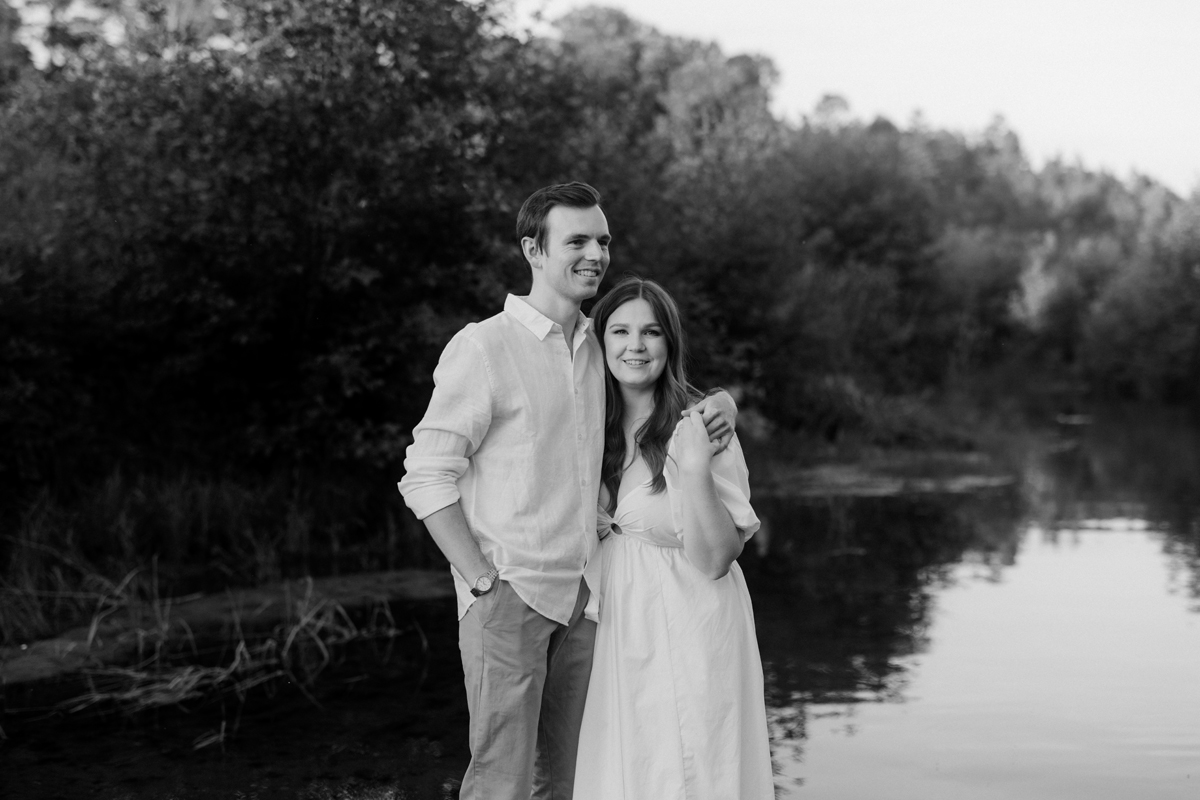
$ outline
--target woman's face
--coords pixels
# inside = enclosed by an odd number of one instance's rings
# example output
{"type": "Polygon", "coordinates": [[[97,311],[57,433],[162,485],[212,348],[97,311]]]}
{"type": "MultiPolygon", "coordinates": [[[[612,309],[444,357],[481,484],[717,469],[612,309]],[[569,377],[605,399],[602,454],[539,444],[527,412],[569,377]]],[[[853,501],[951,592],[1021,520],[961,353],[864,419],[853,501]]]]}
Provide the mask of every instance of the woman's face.
{"type": "Polygon", "coordinates": [[[645,299],[637,298],[620,305],[608,318],[603,336],[607,367],[618,383],[624,388],[641,389],[653,387],[666,366],[668,355],[668,343],[663,328],[655,317],[651,305],[645,299]]]}

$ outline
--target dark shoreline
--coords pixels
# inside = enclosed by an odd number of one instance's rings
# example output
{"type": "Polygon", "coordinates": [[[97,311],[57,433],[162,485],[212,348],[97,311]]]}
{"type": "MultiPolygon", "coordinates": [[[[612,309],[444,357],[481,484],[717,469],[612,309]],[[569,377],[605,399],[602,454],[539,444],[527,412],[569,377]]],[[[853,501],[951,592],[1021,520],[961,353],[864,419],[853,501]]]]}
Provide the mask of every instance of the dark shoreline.
{"type": "MultiPolygon", "coordinates": [[[[181,705],[129,713],[107,706],[69,715],[50,706],[13,709],[13,687],[5,687],[4,741],[0,743],[4,796],[15,799],[56,798],[215,800],[219,798],[438,798],[453,796],[466,761],[466,706],[457,649],[454,600],[442,598],[392,604],[392,614],[408,632],[387,642],[361,642],[345,647],[313,686],[304,692],[284,681],[252,691],[243,700],[228,693],[181,705]]],[[[40,684],[23,699],[54,702],[55,695],[71,695],[87,684],[78,676],[40,684]]]]}

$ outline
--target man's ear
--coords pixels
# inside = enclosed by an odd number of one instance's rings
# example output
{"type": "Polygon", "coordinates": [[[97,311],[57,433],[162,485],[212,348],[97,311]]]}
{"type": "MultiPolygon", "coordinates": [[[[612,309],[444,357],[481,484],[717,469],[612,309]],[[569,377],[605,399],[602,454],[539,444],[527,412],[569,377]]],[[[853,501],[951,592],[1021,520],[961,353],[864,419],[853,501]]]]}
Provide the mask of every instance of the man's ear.
{"type": "Polygon", "coordinates": [[[541,250],[538,246],[536,240],[532,237],[522,237],[521,243],[523,254],[532,267],[538,267],[537,262],[541,254],[541,250]]]}

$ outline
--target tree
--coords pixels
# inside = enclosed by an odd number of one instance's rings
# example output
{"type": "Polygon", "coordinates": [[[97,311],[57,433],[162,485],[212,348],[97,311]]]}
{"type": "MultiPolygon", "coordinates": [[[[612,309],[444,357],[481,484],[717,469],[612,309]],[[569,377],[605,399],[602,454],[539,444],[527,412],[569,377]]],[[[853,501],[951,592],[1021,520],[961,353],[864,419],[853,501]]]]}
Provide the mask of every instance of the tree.
{"type": "Polygon", "coordinates": [[[1200,204],[1194,200],[1180,208],[1165,227],[1147,257],[1137,260],[1120,271],[1103,287],[1083,326],[1082,346],[1085,369],[1103,388],[1142,400],[1194,401],[1200,397],[1200,266],[1200,204]]]}
{"type": "Polygon", "coordinates": [[[30,66],[30,55],[27,49],[18,39],[18,32],[22,23],[17,10],[8,3],[0,3],[0,103],[7,99],[10,88],[30,66]]]}
{"type": "Polygon", "coordinates": [[[2,302],[14,310],[21,350],[43,366],[12,356],[13,385],[25,386],[57,358],[76,378],[68,393],[91,414],[67,451],[86,464],[86,454],[120,441],[128,454],[209,468],[256,459],[318,467],[340,459],[380,466],[399,459],[440,344],[463,322],[493,308],[510,279],[503,266],[512,218],[512,140],[531,142],[555,120],[537,109],[557,87],[517,40],[498,33],[489,8],[444,0],[355,3],[309,0],[288,4],[241,4],[237,36],[247,48],[218,48],[183,29],[147,31],[119,46],[96,46],[11,105],[0,133],[0,186],[28,215],[2,223],[0,246],[16,274],[2,302]],[[513,76],[535,76],[537,81],[513,84],[513,76]]]}

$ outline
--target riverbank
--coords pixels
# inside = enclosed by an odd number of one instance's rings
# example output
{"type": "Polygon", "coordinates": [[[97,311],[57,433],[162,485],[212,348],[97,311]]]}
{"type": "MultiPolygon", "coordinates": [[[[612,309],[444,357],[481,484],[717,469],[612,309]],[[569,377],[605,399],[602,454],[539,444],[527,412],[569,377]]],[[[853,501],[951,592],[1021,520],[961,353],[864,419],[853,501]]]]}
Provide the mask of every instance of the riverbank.
{"type": "MultiPolygon", "coordinates": [[[[0,746],[10,777],[29,786],[29,797],[164,798],[203,800],[220,797],[437,798],[453,796],[466,761],[466,709],[457,654],[452,589],[444,569],[368,573],[276,583],[254,589],[125,605],[52,638],[3,650],[5,743],[0,746]],[[74,757],[81,766],[64,767],[74,757]]],[[[891,447],[752,436],[749,424],[743,440],[754,468],[754,494],[768,511],[781,503],[848,502],[913,495],[949,495],[1009,486],[1016,478],[1005,461],[975,448],[891,447]]],[[[772,532],[765,528],[756,543],[766,559],[772,532]]],[[[790,536],[779,522],[776,516],[777,538],[790,536]]]]}
{"type": "Polygon", "coordinates": [[[25,646],[0,650],[3,710],[0,734],[3,797],[210,800],[221,798],[441,798],[454,796],[464,766],[467,713],[455,638],[453,586],[445,571],[400,570],[284,583],[215,595],[165,599],[147,607],[124,607],[89,625],[25,646]]]}
{"type": "MultiPolygon", "coordinates": [[[[457,786],[468,760],[466,730],[468,718],[455,635],[453,598],[393,602],[389,608],[396,630],[386,638],[363,638],[331,648],[331,659],[318,680],[305,689],[284,678],[242,692],[219,692],[178,703],[129,712],[112,704],[91,706],[72,713],[59,704],[4,713],[6,739],[0,743],[0,796],[14,800],[142,800],[272,800],[446,800],[457,796],[457,786]]],[[[79,686],[78,676],[61,679],[61,684],[79,686]]]]}
{"type": "MultiPolygon", "coordinates": [[[[453,598],[453,586],[445,570],[397,570],[286,581],[254,588],[122,604],[98,612],[89,623],[31,643],[0,647],[0,683],[9,697],[32,684],[115,667],[129,667],[157,654],[209,650],[217,643],[235,644],[239,639],[260,639],[274,630],[310,624],[324,612],[351,618],[401,602],[417,602],[453,598]]],[[[775,463],[757,475],[754,488],[756,496],[821,497],[880,497],[920,493],[957,494],[1011,485],[1017,478],[993,457],[981,452],[888,450],[856,453],[856,461],[799,464],[775,463]]]]}
{"type": "Polygon", "coordinates": [[[7,707],[12,709],[12,693],[31,690],[32,685],[108,668],[132,666],[165,653],[210,650],[214,644],[260,639],[276,629],[301,629],[330,613],[348,618],[397,603],[439,600],[453,597],[453,584],[443,571],[401,570],[314,579],[301,579],[249,589],[230,590],[222,594],[196,595],[121,605],[94,617],[90,623],[32,643],[0,647],[0,684],[4,689],[7,707]]]}
{"type": "MultiPolygon", "coordinates": [[[[987,583],[1022,560],[1020,533],[1034,518],[1040,529],[1053,530],[1059,519],[1090,518],[1105,503],[1126,499],[1128,483],[1150,506],[1121,506],[1120,515],[1170,520],[1172,504],[1154,499],[1163,487],[1192,485],[1164,469],[1193,462],[1156,456],[1192,441],[1170,427],[1143,437],[1132,421],[1153,422],[1144,411],[1103,426],[1072,418],[1054,422],[1058,432],[1037,441],[1027,472],[1008,472],[1011,462],[981,450],[865,448],[836,460],[813,444],[776,441],[784,455],[803,447],[804,458],[789,464],[754,451],[756,508],[766,524],[742,557],[768,676],[768,702],[796,711],[774,735],[782,759],[806,764],[805,708],[887,701],[903,691],[906,659],[929,648],[929,625],[935,621],[933,591],[948,584],[955,563],[987,583]]],[[[260,646],[271,640],[305,652],[289,665],[298,677],[319,677],[306,685],[280,675],[239,693],[234,686],[175,704],[124,708],[112,699],[76,708],[59,703],[65,695],[2,717],[7,740],[0,744],[0,794],[13,797],[178,800],[229,798],[398,798],[430,800],[453,797],[466,762],[467,719],[451,597],[395,600],[382,616],[378,592],[351,590],[335,595],[321,579],[290,583],[291,612],[258,627],[241,625],[247,650],[266,656],[260,646]],[[317,608],[330,612],[324,627],[297,624],[317,608]],[[315,645],[307,632],[331,634],[326,655],[315,645]]],[[[230,666],[238,649],[232,641],[196,660],[186,634],[175,651],[164,647],[164,664],[171,668],[230,666]]],[[[1164,545],[1180,560],[1181,576],[1193,570],[1188,541],[1163,527],[1164,545]]],[[[80,673],[60,685],[105,690],[101,676],[80,673]]],[[[239,619],[260,607],[249,599],[239,605],[239,619]]],[[[180,603],[174,609],[205,607],[200,598],[180,603]]],[[[344,588],[371,575],[338,578],[344,588]]]]}

